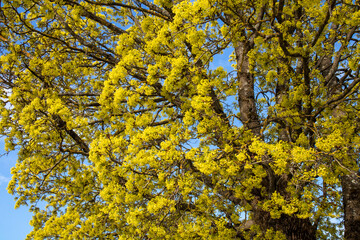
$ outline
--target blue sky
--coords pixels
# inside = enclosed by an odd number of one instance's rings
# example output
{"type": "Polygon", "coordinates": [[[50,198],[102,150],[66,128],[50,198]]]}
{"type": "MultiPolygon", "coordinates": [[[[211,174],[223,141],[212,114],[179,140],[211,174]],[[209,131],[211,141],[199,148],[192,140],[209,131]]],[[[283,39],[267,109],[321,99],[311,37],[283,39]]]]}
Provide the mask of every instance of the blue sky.
{"type": "MultiPolygon", "coordinates": [[[[17,209],[14,209],[14,203],[15,205],[14,197],[7,192],[7,184],[11,177],[10,170],[16,163],[17,155],[16,151],[11,153],[0,158],[0,223],[0,240],[20,240],[25,239],[26,235],[30,232],[32,228],[29,224],[31,218],[31,214],[26,207],[23,206],[17,209]]],[[[3,139],[0,139],[0,155],[3,155],[5,153],[4,148],[4,143],[3,139]]]]}

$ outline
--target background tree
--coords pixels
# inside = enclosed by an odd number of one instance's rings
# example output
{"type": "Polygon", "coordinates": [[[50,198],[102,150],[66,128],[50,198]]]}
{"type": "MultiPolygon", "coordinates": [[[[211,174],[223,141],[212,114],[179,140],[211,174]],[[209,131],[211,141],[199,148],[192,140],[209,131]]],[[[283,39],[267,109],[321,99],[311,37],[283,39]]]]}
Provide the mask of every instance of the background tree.
{"type": "Polygon", "coordinates": [[[241,239],[338,239],[340,229],[330,219],[344,219],[345,239],[360,239],[360,232],[359,129],[359,40],[360,11],[357,2],[347,0],[311,1],[224,1],[220,0],[174,1],[163,0],[95,1],[48,0],[34,1],[4,0],[1,6],[1,134],[6,137],[6,151],[19,150],[18,163],[12,171],[13,177],[7,189],[17,197],[16,206],[29,204],[34,216],[31,222],[35,229],[28,235],[29,239],[85,238],[114,239],[210,238],[241,239]],[[222,66],[210,67],[212,60],[226,49],[234,49],[230,59],[235,70],[227,72],[222,66]]]}

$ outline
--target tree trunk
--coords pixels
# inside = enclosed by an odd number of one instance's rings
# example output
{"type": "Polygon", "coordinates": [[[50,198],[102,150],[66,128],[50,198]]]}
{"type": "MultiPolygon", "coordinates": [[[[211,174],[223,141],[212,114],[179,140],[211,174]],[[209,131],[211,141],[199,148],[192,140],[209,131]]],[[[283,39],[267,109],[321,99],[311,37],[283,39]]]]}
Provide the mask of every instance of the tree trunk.
{"type": "Polygon", "coordinates": [[[244,127],[252,131],[254,135],[259,136],[260,134],[260,124],[257,112],[256,105],[254,90],[254,76],[250,73],[249,64],[249,58],[247,55],[251,49],[250,42],[246,41],[238,42],[235,46],[235,50],[237,65],[238,92],[238,99],[240,110],[240,119],[243,123],[244,127]]]}
{"type": "MultiPolygon", "coordinates": [[[[238,98],[240,110],[239,116],[245,128],[251,131],[255,136],[260,136],[261,125],[257,111],[254,87],[254,77],[249,70],[249,58],[247,54],[251,49],[252,43],[248,41],[241,41],[234,44],[237,64],[238,94],[238,98]]],[[[259,226],[264,233],[271,228],[276,231],[280,231],[285,235],[288,240],[316,240],[316,227],[313,226],[309,219],[301,219],[296,217],[283,214],[279,219],[272,219],[269,213],[257,207],[256,202],[252,209],[253,223],[259,226]]],[[[271,186],[271,183],[274,183],[276,178],[271,168],[267,163],[262,163],[268,170],[268,181],[264,180],[263,184],[269,192],[269,197],[274,190],[274,187],[285,194],[285,189],[288,183],[281,184],[277,181],[277,186],[271,186]]],[[[262,200],[263,197],[260,192],[256,193],[256,191],[252,193],[262,200]]],[[[285,90],[287,86],[281,86],[279,97],[285,90]]],[[[284,133],[285,138],[280,140],[289,140],[287,135],[284,133]]]]}
{"type": "Polygon", "coordinates": [[[360,240],[360,174],[353,173],[343,176],[342,180],[343,202],[344,214],[345,236],[346,240],[360,240]]]}
{"type": "Polygon", "coordinates": [[[316,240],[316,229],[311,223],[309,219],[301,219],[296,217],[283,214],[281,216],[279,219],[271,219],[270,214],[264,211],[259,211],[254,213],[254,221],[259,224],[261,228],[265,231],[271,228],[276,231],[281,231],[285,235],[287,240],[316,240]]]}

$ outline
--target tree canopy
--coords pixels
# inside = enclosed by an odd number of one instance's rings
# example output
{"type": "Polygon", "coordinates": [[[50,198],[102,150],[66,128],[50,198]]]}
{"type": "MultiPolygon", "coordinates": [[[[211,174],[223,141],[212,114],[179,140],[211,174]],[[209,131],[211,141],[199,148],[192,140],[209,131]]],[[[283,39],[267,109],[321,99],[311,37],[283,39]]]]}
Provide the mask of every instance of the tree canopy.
{"type": "Polygon", "coordinates": [[[27,204],[33,213],[32,227],[27,239],[310,239],[340,239],[344,231],[345,239],[360,239],[360,177],[359,173],[360,115],[359,89],[360,83],[360,6],[358,1],[348,0],[311,1],[305,0],[120,0],[2,0],[0,12],[0,109],[0,135],[5,137],[6,151],[18,150],[18,158],[8,190],[17,198],[16,207],[27,204]],[[232,69],[217,64],[219,57],[231,62],[232,69]],[[222,53],[229,50],[233,53],[229,56],[222,53]]]}

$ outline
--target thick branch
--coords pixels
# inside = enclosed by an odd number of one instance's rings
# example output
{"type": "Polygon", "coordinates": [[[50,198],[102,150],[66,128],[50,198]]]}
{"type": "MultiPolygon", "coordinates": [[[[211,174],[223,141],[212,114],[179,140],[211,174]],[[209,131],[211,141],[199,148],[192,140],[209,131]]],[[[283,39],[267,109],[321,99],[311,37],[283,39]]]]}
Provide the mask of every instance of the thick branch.
{"type": "Polygon", "coordinates": [[[247,55],[250,50],[249,42],[244,41],[235,43],[235,50],[237,66],[237,77],[239,89],[238,90],[238,99],[240,110],[240,119],[246,128],[251,130],[255,135],[259,136],[261,127],[259,119],[257,112],[254,91],[254,76],[250,73],[249,64],[249,58],[247,55]]]}

